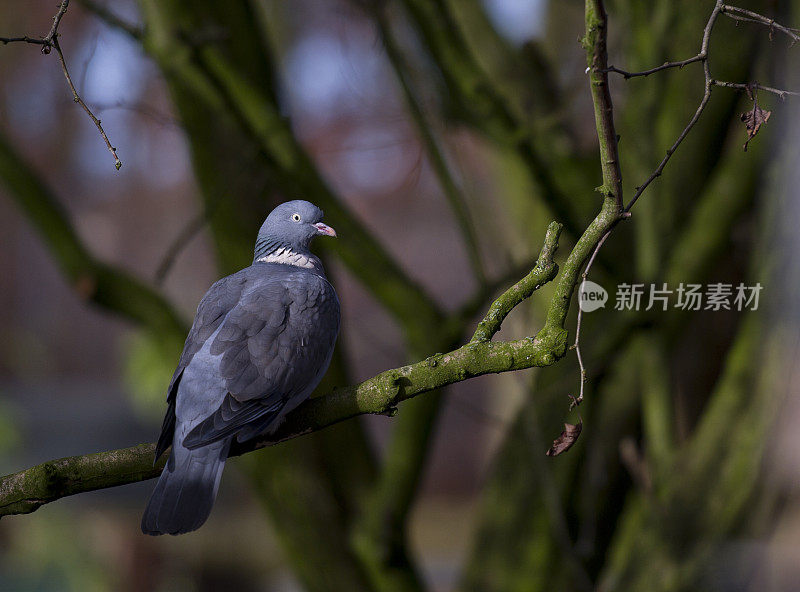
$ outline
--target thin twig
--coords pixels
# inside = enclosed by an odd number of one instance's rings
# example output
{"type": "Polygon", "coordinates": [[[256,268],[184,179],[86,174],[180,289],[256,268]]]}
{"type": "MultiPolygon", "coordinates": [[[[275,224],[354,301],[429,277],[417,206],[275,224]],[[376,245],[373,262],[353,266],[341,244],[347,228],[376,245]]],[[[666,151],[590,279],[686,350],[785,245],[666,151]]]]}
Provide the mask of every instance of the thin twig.
{"type": "Polygon", "coordinates": [[[612,72],[622,75],[626,80],[635,77],[645,77],[660,71],[671,68],[678,68],[680,69],[689,64],[707,60],[707,55],[703,52],[702,52],[688,59],[682,61],[666,62],[659,66],[646,70],[638,72],[629,72],[618,68],[612,65],[607,68],[605,72],[612,72]]]}
{"type": "Polygon", "coordinates": [[[691,119],[673,144],[667,151],[664,157],[656,168],[643,184],[636,188],[634,195],[623,211],[629,212],[641,195],[656,178],[660,176],[675,151],[680,145],[697,122],[705,109],[710,99],[713,82],[707,57],[711,33],[717,18],[721,12],[724,5],[721,0],[717,1],[704,29],[699,55],[707,56],[702,60],[705,81],[704,94],[698,107],[691,119]]]}
{"type": "Polygon", "coordinates": [[[672,155],[697,122],[708,104],[713,86],[717,86],[744,91],[750,89],[756,89],[775,94],[784,100],[786,96],[800,96],[800,93],[760,85],[756,83],[734,83],[715,80],[712,76],[707,58],[711,32],[719,14],[725,14],[729,16],[739,15],[778,30],[789,36],[794,42],[800,39],[795,30],[779,24],[773,20],[751,11],[724,4],[718,0],[704,29],[701,50],[697,57],[702,56],[703,67],[705,82],[703,97],[695,113],[672,146],[668,149],[666,154],[658,166],[642,185],[636,188],[634,196],[625,208],[625,212],[629,212],[632,207],[650,183],[660,176],[672,155]]]}
{"type": "MultiPolygon", "coordinates": [[[[611,66],[604,68],[603,73],[613,72],[622,75],[626,80],[635,77],[644,77],[657,72],[672,68],[681,68],[692,63],[699,62],[703,64],[704,80],[704,94],[694,114],[654,171],[635,191],[634,195],[622,212],[629,216],[632,207],[652,182],[660,176],[674,153],[698,121],[709,102],[713,87],[718,86],[751,92],[755,88],[778,95],[782,100],[787,96],[800,96],[800,93],[762,86],[756,83],[744,84],[717,81],[712,77],[708,59],[708,53],[711,33],[719,14],[723,13],[738,20],[748,20],[771,27],[770,31],[777,29],[791,38],[793,43],[800,39],[797,30],[780,25],[773,20],[751,11],[723,4],[722,0],[717,0],[704,29],[699,53],[687,60],[668,62],[656,67],[638,72],[630,72],[611,66]]],[[[575,342],[572,347],[576,352],[581,375],[579,396],[572,402],[571,408],[581,403],[583,399],[586,374],[580,348],[580,334],[583,312],[579,305],[578,311],[575,342]]],[[[597,243],[582,275],[582,281],[585,282],[591,267],[600,249],[617,224],[613,224],[597,243]]],[[[601,42],[604,42],[604,26],[601,26],[601,42]]],[[[602,111],[611,114],[610,102],[609,108],[602,111]]],[[[597,6],[602,10],[602,3],[597,6]]]]}
{"type": "MultiPolygon", "coordinates": [[[[583,401],[584,395],[584,388],[587,377],[586,372],[581,353],[580,344],[580,334],[582,321],[583,311],[579,300],[575,338],[572,348],[575,350],[580,370],[580,385],[578,398],[573,398],[570,409],[578,405],[583,401]]],[[[582,274],[581,288],[579,288],[579,295],[583,285],[586,280],[599,251],[613,230],[612,226],[601,238],[598,242],[582,274]]]]}
{"type": "MultiPolygon", "coordinates": [[[[787,96],[800,96],[800,93],[767,87],[755,83],[747,84],[718,81],[712,77],[708,59],[710,36],[719,14],[724,14],[737,20],[746,20],[769,26],[771,31],[776,29],[790,37],[793,43],[799,40],[798,30],[786,27],[777,23],[773,20],[751,11],[723,4],[721,0],[717,0],[703,32],[700,53],[686,60],[665,63],[660,66],[639,72],[628,72],[612,66],[608,67],[605,71],[621,74],[626,80],[633,77],[648,75],[671,68],[680,68],[691,63],[698,62],[703,63],[704,81],[704,94],[694,114],[651,175],[636,189],[633,197],[623,210],[625,214],[630,215],[630,210],[651,183],[660,176],[674,153],[698,121],[709,102],[713,86],[717,86],[751,92],[755,88],[778,95],[782,100],[787,96]]],[[[582,317],[582,311],[579,305],[575,341],[572,347],[576,352],[581,374],[580,393],[572,406],[579,404],[583,399],[586,374],[580,350],[580,333],[582,317]]],[[[585,281],[597,253],[613,230],[613,225],[599,241],[581,277],[585,281]]]]}
{"type": "Polygon", "coordinates": [[[70,0],[62,0],[57,12],[53,18],[53,23],[47,35],[41,38],[34,38],[27,36],[10,38],[0,37],[0,43],[7,44],[13,42],[23,42],[42,46],[42,54],[48,54],[55,48],[63,72],[73,96],[73,100],[80,105],[91,119],[99,131],[114,159],[117,171],[121,168],[122,164],[116,153],[116,149],[112,145],[103,129],[100,121],[92,112],[79,95],[69,73],[64,56],[58,41],[58,28],[67,10],[70,0]]]}
{"type": "Polygon", "coordinates": [[[57,29],[68,7],[70,0],[63,0],[60,4],[57,12],[53,19],[52,27],[44,39],[45,45],[56,42],[57,36],[57,29]]]}
{"type": "MultiPolygon", "coordinates": [[[[0,37],[0,43],[7,45],[8,43],[19,42],[23,42],[33,44],[45,45],[44,39],[38,38],[33,38],[26,36],[20,37],[0,37]]],[[[43,49],[43,53],[47,53],[43,49]]]]}
{"type": "Polygon", "coordinates": [[[720,12],[733,19],[738,21],[743,20],[760,24],[768,27],[771,35],[774,29],[786,35],[792,40],[792,45],[800,40],[800,30],[784,26],[778,23],[773,19],[752,11],[734,6],[722,4],[720,12]]]}
{"type": "Polygon", "coordinates": [[[91,119],[97,128],[107,147],[114,159],[115,163],[115,167],[118,171],[121,168],[122,164],[116,153],[116,149],[112,145],[101,124],[101,122],[93,113],[79,95],[74,85],[70,75],[61,49],[57,37],[52,40],[52,45],[56,50],[61,67],[73,96],[73,100],[80,105],[91,119]]]}
{"type": "Polygon", "coordinates": [[[791,91],[764,86],[757,83],[751,83],[747,84],[741,83],[734,83],[723,81],[713,80],[712,83],[715,86],[734,89],[741,91],[747,91],[748,89],[753,89],[762,90],[779,96],[782,100],[786,98],[786,96],[800,96],[800,92],[791,91]]]}
{"type": "MultiPolygon", "coordinates": [[[[738,15],[732,15],[728,14],[729,17],[735,20],[736,27],[742,22],[752,23],[759,24],[764,24],[762,20],[747,17],[738,15]]],[[[800,29],[789,27],[784,27],[789,30],[796,33],[800,33],[800,29]]]]}

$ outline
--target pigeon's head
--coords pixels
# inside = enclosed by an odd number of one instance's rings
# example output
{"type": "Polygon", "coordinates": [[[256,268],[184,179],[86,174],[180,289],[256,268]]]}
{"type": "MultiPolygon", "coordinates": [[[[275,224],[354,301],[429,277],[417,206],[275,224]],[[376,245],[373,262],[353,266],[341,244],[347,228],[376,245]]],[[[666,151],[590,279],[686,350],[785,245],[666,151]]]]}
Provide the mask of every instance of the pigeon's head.
{"type": "Polygon", "coordinates": [[[256,252],[286,249],[296,253],[306,253],[312,238],[317,235],[336,236],[334,229],[322,222],[323,214],[322,210],[310,202],[302,200],[293,200],[279,205],[270,213],[259,231],[256,252]]]}

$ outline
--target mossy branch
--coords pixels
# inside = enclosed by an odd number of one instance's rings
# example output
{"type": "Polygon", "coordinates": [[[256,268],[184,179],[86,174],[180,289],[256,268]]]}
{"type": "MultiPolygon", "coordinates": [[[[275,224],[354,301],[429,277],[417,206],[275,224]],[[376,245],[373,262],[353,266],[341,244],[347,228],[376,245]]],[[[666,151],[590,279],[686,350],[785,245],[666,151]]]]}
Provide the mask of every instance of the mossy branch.
{"type": "Polygon", "coordinates": [[[479,324],[470,342],[477,343],[488,341],[498,331],[507,315],[521,302],[526,299],[537,289],[554,278],[558,269],[553,259],[554,254],[562,227],[559,223],[552,222],[548,227],[544,244],[536,264],[529,274],[512,286],[492,303],[485,317],[479,324]]]}
{"type": "Polygon", "coordinates": [[[48,502],[75,494],[141,481],[155,477],[160,473],[164,460],[154,467],[152,460],[156,444],[150,443],[128,448],[52,460],[4,477],[0,481],[0,516],[31,513],[48,502]]]}

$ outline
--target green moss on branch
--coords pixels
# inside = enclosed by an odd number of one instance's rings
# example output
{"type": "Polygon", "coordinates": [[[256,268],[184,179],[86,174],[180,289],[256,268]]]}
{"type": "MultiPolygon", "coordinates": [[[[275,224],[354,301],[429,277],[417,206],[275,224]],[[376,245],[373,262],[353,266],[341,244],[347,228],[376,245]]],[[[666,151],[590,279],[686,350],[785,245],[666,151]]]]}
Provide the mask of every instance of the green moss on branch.
{"type": "MultiPolygon", "coordinates": [[[[232,456],[307,434],[361,414],[393,414],[398,404],[423,393],[477,376],[550,365],[559,358],[552,349],[563,350],[567,342],[556,343],[528,337],[517,341],[470,343],[454,351],[436,355],[416,363],[386,371],[357,385],[336,389],[329,395],[312,399],[290,414],[283,425],[274,436],[240,445],[235,443],[231,451],[232,456]]],[[[154,444],[142,444],[129,448],[71,457],[50,461],[0,479],[0,515],[31,513],[48,502],[74,494],[126,484],[155,477],[161,469],[152,465],[154,444]]]]}
{"type": "Polygon", "coordinates": [[[30,513],[47,503],[66,496],[141,481],[157,476],[163,466],[163,459],[158,465],[153,466],[152,460],[156,445],[149,443],[123,449],[52,460],[19,472],[3,477],[0,481],[0,516],[30,513]]]}
{"type": "Polygon", "coordinates": [[[470,342],[476,343],[490,340],[499,329],[507,315],[521,302],[529,297],[536,290],[554,278],[558,271],[558,267],[554,260],[554,256],[558,246],[558,240],[563,226],[556,222],[551,222],[547,230],[543,247],[535,266],[530,273],[510,288],[492,303],[487,314],[479,324],[470,342]]]}

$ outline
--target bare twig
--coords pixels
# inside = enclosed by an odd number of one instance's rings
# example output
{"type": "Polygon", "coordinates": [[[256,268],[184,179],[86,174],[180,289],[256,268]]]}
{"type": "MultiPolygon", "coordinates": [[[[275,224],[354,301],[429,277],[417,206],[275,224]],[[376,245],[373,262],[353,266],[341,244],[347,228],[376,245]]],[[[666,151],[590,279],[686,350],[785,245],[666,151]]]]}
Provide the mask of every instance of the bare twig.
{"type": "Polygon", "coordinates": [[[752,11],[734,6],[722,4],[720,12],[737,21],[746,21],[764,25],[768,27],[770,31],[770,37],[775,30],[787,35],[792,41],[792,45],[800,40],[800,30],[784,26],[776,22],[772,19],[752,11]]]}
{"type": "Polygon", "coordinates": [[[661,174],[672,155],[698,121],[709,101],[712,87],[717,86],[745,91],[749,88],[762,90],[778,95],[782,100],[787,96],[800,96],[800,93],[763,86],[756,83],[747,84],[718,81],[712,77],[708,61],[708,48],[713,27],[719,14],[724,14],[737,20],[746,20],[768,26],[785,34],[791,38],[793,43],[800,39],[797,30],[779,24],[772,19],[748,10],[724,4],[717,0],[714,8],[704,29],[700,53],[687,60],[675,62],[667,62],[661,66],[640,72],[631,73],[611,66],[608,71],[620,74],[626,79],[637,76],[645,76],[672,67],[682,67],[690,63],[703,62],[705,83],[704,94],[695,113],[654,171],[636,190],[633,197],[625,208],[625,213],[629,211],[648,186],[661,174]]]}
{"type": "Polygon", "coordinates": [[[692,63],[706,61],[707,55],[703,52],[702,52],[688,59],[682,61],[666,62],[659,66],[646,70],[638,72],[629,72],[618,68],[612,65],[605,70],[608,72],[613,72],[622,75],[626,80],[635,77],[645,77],[660,71],[671,68],[678,68],[680,69],[687,65],[692,63]]]}
{"type": "Polygon", "coordinates": [[[79,95],[69,73],[64,56],[58,41],[58,28],[71,0],[62,0],[57,12],[53,18],[53,23],[47,35],[41,38],[34,38],[27,36],[10,38],[6,37],[0,37],[0,43],[7,44],[13,42],[23,42],[42,46],[42,54],[50,54],[52,49],[56,50],[61,67],[73,96],[73,100],[80,105],[91,119],[99,131],[114,159],[116,169],[119,170],[122,164],[116,153],[116,149],[112,145],[103,129],[100,121],[92,112],[79,95]]]}
{"type": "MultiPolygon", "coordinates": [[[[708,104],[713,86],[730,88],[750,93],[754,90],[762,90],[778,95],[782,100],[787,96],[800,96],[800,93],[767,87],[754,83],[747,84],[718,81],[712,77],[708,59],[708,55],[711,33],[719,15],[724,14],[737,20],[745,20],[769,26],[771,35],[773,30],[778,30],[791,38],[793,44],[800,39],[799,30],[781,25],[770,19],[752,11],[724,4],[721,0],[717,0],[704,28],[700,50],[698,54],[686,60],[669,62],[650,69],[638,72],[630,72],[611,66],[606,68],[604,72],[612,72],[622,75],[626,80],[635,77],[644,77],[657,72],[672,68],[682,68],[690,63],[702,62],[705,83],[703,96],[694,114],[651,175],[641,185],[636,188],[633,196],[623,210],[624,214],[630,215],[630,210],[651,183],[662,174],[664,169],[674,153],[698,121],[708,104]]],[[[582,317],[582,311],[579,305],[575,341],[572,347],[576,352],[581,374],[580,391],[572,406],[579,404],[583,400],[584,386],[586,379],[586,374],[580,350],[580,333],[582,317]]],[[[615,226],[611,226],[598,242],[581,277],[585,281],[595,257],[615,226]]],[[[607,112],[611,113],[610,104],[607,112]]]]}
{"type": "Polygon", "coordinates": [[[634,195],[625,208],[624,212],[629,212],[641,195],[656,178],[660,176],[673,154],[696,124],[706,107],[710,99],[713,82],[707,57],[711,33],[715,23],[724,6],[721,0],[717,0],[704,29],[701,45],[701,49],[698,55],[703,56],[702,60],[705,81],[704,94],[698,107],[692,117],[671,147],[667,150],[666,154],[654,171],[635,191],[634,195]]]}
{"type": "MultiPolygon", "coordinates": [[[[712,88],[716,86],[744,91],[756,89],[775,94],[784,100],[786,96],[800,96],[800,93],[760,85],[756,83],[734,83],[715,80],[711,73],[707,57],[711,33],[719,14],[724,14],[740,20],[742,16],[747,19],[766,25],[773,29],[781,31],[791,38],[793,43],[800,39],[795,29],[788,28],[777,23],[773,20],[751,11],[724,4],[717,0],[714,8],[704,29],[700,53],[694,59],[702,61],[705,81],[704,94],[695,113],[672,146],[668,149],[665,156],[650,176],[637,188],[633,197],[624,210],[628,212],[648,186],[661,174],[672,155],[698,121],[709,101],[712,88]]],[[[625,75],[624,71],[614,70],[625,75]]],[[[680,64],[679,61],[671,64],[680,64]]]]}
{"type": "Polygon", "coordinates": [[[69,4],[69,0],[63,0],[60,4],[58,10],[56,14],[53,18],[53,24],[50,30],[47,35],[44,39],[45,43],[50,43],[55,41],[57,37],[57,30],[60,23],[67,9],[69,4]]]}
{"type": "Polygon", "coordinates": [[[575,340],[572,347],[575,351],[579,365],[580,373],[580,385],[578,397],[572,397],[572,401],[570,405],[570,409],[579,405],[583,401],[584,395],[584,388],[587,377],[586,372],[581,353],[580,344],[580,335],[583,312],[580,301],[580,292],[599,251],[613,230],[612,226],[602,237],[598,242],[581,276],[582,280],[579,290],[579,302],[576,327],[575,340]]]}
{"type": "Polygon", "coordinates": [[[61,67],[70,89],[73,95],[73,100],[80,105],[91,119],[97,128],[107,147],[114,159],[115,163],[115,167],[118,171],[121,168],[122,164],[116,153],[116,149],[112,145],[99,120],[93,113],[79,95],[74,85],[70,75],[61,49],[57,37],[52,40],[52,45],[56,50],[61,67]]]}
{"type": "Polygon", "coordinates": [[[713,80],[712,83],[715,86],[734,89],[745,92],[750,89],[762,90],[779,96],[782,100],[786,98],[786,96],[796,96],[800,97],[800,92],[791,91],[764,86],[757,83],[734,83],[723,81],[713,80]]]}

